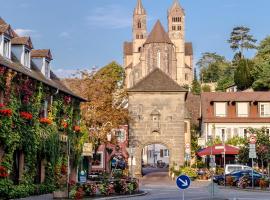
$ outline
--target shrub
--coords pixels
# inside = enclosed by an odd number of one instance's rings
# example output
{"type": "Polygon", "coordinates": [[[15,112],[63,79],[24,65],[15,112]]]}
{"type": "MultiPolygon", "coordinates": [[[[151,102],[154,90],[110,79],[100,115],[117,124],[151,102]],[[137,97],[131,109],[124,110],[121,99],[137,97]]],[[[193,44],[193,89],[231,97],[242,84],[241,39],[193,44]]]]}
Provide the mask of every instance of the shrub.
{"type": "Polygon", "coordinates": [[[196,178],[197,177],[197,173],[195,169],[189,167],[185,167],[180,170],[181,174],[184,174],[190,177],[196,178]]]}
{"type": "Polygon", "coordinates": [[[233,185],[234,180],[232,176],[226,176],[226,185],[230,186],[234,186],[233,185]]]}
{"type": "Polygon", "coordinates": [[[83,189],[85,193],[86,196],[94,196],[96,194],[97,190],[97,185],[94,183],[88,183],[83,185],[83,189]]]}
{"type": "Polygon", "coordinates": [[[7,179],[0,179],[0,200],[2,196],[3,197],[7,197],[9,193],[10,189],[13,184],[13,182],[11,180],[7,179]]]}
{"type": "Polygon", "coordinates": [[[120,194],[124,194],[128,191],[127,189],[127,185],[126,180],[122,179],[118,181],[115,181],[114,184],[114,189],[116,193],[120,194]]]}
{"type": "Polygon", "coordinates": [[[263,178],[259,180],[259,185],[261,189],[266,189],[269,185],[269,181],[263,178]]]}

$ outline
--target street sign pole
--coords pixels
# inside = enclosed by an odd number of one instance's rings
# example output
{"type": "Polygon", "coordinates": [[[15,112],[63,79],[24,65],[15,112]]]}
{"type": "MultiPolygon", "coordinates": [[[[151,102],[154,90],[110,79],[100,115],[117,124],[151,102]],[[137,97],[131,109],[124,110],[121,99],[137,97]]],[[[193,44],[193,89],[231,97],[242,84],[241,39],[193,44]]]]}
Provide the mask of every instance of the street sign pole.
{"type": "Polygon", "coordinates": [[[253,166],[254,168],[253,164],[254,166],[253,157],[252,160],[252,189],[254,189],[254,171],[253,166]]]}
{"type": "Polygon", "coordinates": [[[254,158],[256,158],[257,157],[256,152],[256,136],[252,134],[251,133],[249,140],[249,158],[253,159],[252,160],[252,189],[254,189],[254,168],[253,170],[254,166],[254,158]]]}
{"type": "Polygon", "coordinates": [[[177,184],[178,188],[182,189],[182,200],[186,199],[185,198],[185,194],[184,190],[188,188],[189,188],[189,187],[191,183],[191,181],[189,177],[185,175],[180,175],[182,176],[177,177],[176,182],[176,186],[177,184]]]}
{"type": "Polygon", "coordinates": [[[185,193],[183,189],[183,192],[182,195],[183,193],[182,200],[185,200],[185,193]]]}

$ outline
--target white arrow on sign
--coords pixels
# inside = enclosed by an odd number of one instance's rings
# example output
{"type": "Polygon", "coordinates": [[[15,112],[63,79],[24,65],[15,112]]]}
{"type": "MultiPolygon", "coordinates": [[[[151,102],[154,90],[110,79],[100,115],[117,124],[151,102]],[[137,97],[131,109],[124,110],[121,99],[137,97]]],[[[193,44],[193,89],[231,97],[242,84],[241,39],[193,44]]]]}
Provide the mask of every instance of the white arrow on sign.
{"type": "Polygon", "coordinates": [[[183,180],[179,178],[179,181],[182,182],[182,183],[184,187],[188,186],[188,181],[187,180],[183,181],[183,180]]]}

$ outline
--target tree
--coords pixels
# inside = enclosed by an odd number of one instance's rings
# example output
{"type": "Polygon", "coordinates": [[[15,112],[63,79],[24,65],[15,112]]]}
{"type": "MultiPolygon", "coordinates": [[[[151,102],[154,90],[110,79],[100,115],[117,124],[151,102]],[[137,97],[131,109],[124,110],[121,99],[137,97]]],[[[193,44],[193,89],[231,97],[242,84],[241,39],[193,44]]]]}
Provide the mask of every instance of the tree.
{"type": "Polygon", "coordinates": [[[230,44],[231,49],[234,51],[238,51],[240,54],[240,58],[243,58],[243,53],[244,49],[248,50],[249,49],[256,49],[256,41],[257,41],[250,33],[249,35],[250,30],[248,27],[242,26],[238,26],[232,29],[234,30],[231,33],[230,39],[228,41],[230,44]]]}
{"type": "Polygon", "coordinates": [[[253,78],[251,74],[251,72],[253,68],[254,64],[251,60],[247,59],[241,59],[239,62],[234,75],[234,81],[236,85],[239,90],[244,90],[252,86],[253,82],[254,82],[253,78]]]}
{"type": "Polygon", "coordinates": [[[200,70],[200,78],[202,83],[207,83],[216,82],[223,76],[224,72],[224,70],[228,67],[229,63],[226,61],[225,57],[219,55],[215,53],[211,53],[207,52],[205,53],[203,53],[202,56],[196,64],[200,70]]]}
{"type": "Polygon", "coordinates": [[[211,87],[208,85],[206,84],[202,86],[202,91],[205,92],[211,92],[211,87]]]}
{"type": "Polygon", "coordinates": [[[99,70],[95,73],[82,72],[78,72],[84,76],[81,78],[75,78],[70,80],[64,80],[64,83],[70,87],[76,93],[81,95],[89,100],[88,102],[82,104],[82,118],[84,122],[90,131],[92,135],[93,142],[97,147],[101,142],[106,142],[107,138],[107,133],[113,128],[117,128],[121,125],[126,124],[128,119],[128,112],[126,107],[127,99],[127,94],[124,88],[124,79],[125,77],[123,68],[118,64],[116,62],[112,62],[99,70]]]}
{"type": "Polygon", "coordinates": [[[192,93],[198,95],[201,93],[201,86],[197,79],[196,67],[194,70],[194,78],[192,84],[192,93]]]}
{"type": "Polygon", "coordinates": [[[251,73],[255,81],[252,86],[254,90],[259,91],[269,91],[270,89],[270,35],[263,40],[261,42],[259,46],[258,47],[258,51],[254,59],[255,65],[251,73]]]}

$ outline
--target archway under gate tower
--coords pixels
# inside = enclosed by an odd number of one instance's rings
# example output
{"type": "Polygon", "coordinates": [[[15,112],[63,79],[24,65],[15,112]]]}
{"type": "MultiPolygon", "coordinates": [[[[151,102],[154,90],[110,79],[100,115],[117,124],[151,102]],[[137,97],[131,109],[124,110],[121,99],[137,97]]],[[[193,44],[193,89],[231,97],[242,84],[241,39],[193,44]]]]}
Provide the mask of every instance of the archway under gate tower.
{"type": "Polygon", "coordinates": [[[166,146],[170,153],[169,160],[169,167],[178,167],[184,165],[185,149],[185,143],[190,140],[190,135],[186,134],[185,122],[189,120],[187,114],[185,106],[187,91],[180,86],[165,73],[156,67],[146,78],[143,79],[133,87],[128,90],[129,106],[129,113],[130,117],[129,126],[129,148],[133,148],[132,157],[133,157],[132,168],[132,173],[137,177],[142,176],[142,153],[145,146],[153,144],[161,144],[166,146]]]}

